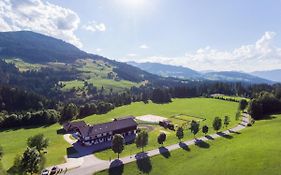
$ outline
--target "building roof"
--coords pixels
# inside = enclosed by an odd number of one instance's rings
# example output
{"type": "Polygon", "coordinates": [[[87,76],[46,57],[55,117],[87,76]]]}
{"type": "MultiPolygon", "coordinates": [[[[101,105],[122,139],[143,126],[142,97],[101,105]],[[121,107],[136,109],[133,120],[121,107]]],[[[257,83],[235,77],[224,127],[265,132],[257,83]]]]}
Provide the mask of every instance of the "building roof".
{"type": "Polygon", "coordinates": [[[130,117],[131,118],[116,119],[111,122],[94,125],[92,126],[79,128],[80,134],[84,137],[94,137],[99,134],[106,133],[110,133],[108,132],[120,130],[126,128],[132,127],[136,127],[137,125],[137,124],[134,119],[130,117]]]}
{"type": "Polygon", "coordinates": [[[83,121],[76,121],[72,122],[67,122],[63,124],[63,128],[67,131],[72,130],[76,128],[78,129],[83,128],[84,128],[88,125],[83,121]]]}

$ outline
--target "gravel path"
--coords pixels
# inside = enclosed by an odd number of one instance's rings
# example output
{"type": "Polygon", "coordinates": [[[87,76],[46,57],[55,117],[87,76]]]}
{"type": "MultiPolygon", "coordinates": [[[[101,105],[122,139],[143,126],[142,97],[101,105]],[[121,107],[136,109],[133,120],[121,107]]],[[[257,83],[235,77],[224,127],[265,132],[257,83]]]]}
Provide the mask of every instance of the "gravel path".
{"type": "Polygon", "coordinates": [[[147,152],[135,155],[128,156],[123,158],[120,158],[120,161],[115,160],[109,161],[104,161],[97,158],[91,154],[86,156],[84,156],[84,163],[78,168],[71,170],[65,174],[70,175],[92,175],[93,173],[108,169],[111,167],[115,167],[121,164],[125,164],[136,161],[138,159],[144,158],[148,156],[150,157],[153,156],[161,154],[161,153],[178,149],[183,149],[188,148],[188,146],[196,144],[203,146],[204,146],[205,141],[214,140],[215,138],[224,137],[232,137],[229,135],[237,132],[245,128],[249,122],[249,115],[244,113],[243,115],[242,122],[235,127],[231,129],[204,137],[202,137],[183,142],[179,144],[174,144],[166,147],[162,149],[156,149],[148,151],[147,152]]]}

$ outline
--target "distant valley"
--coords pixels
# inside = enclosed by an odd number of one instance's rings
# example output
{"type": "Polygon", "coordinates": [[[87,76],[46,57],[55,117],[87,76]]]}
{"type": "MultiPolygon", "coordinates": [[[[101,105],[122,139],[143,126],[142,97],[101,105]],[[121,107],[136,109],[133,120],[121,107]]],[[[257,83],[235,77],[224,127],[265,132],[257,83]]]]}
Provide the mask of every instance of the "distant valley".
{"type": "Polygon", "coordinates": [[[278,71],[278,70],[270,72],[261,72],[247,73],[235,71],[204,71],[200,72],[186,67],[178,66],[168,65],[157,63],[146,62],[144,63],[128,62],[128,64],[130,64],[150,73],[158,75],[165,77],[173,77],[182,79],[193,80],[208,80],[213,81],[236,82],[242,82],[254,84],[257,83],[261,83],[272,84],[276,82],[281,82],[281,79],[279,75],[278,77],[278,73],[281,75],[281,70],[278,71]]]}

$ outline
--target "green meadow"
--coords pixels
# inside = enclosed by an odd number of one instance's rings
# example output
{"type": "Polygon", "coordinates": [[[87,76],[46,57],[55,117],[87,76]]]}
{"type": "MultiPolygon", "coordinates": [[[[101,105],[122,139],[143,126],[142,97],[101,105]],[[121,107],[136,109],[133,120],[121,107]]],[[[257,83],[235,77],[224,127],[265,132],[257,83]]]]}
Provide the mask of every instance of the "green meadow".
{"type": "Polygon", "coordinates": [[[281,115],[276,115],[271,119],[258,121],[251,127],[249,127],[241,131],[241,133],[232,134],[231,137],[223,138],[219,138],[214,141],[206,142],[204,147],[196,146],[191,146],[185,149],[181,149],[170,152],[169,156],[159,155],[142,161],[134,162],[128,164],[111,171],[106,170],[102,172],[96,173],[96,175],[105,175],[109,174],[113,175],[122,174],[126,175],[137,174],[144,174],[157,175],[165,173],[165,175],[171,175],[178,174],[176,175],[195,174],[217,174],[238,175],[236,174],[247,175],[280,175],[281,173],[281,141],[280,137],[281,129],[281,115]]]}
{"type": "MultiPolygon", "coordinates": [[[[132,104],[116,108],[106,114],[98,115],[92,115],[83,119],[85,122],[93,124],[110,121],[114,118],[122,117],[131,115],[136,116],[150,114],[159,115],[168,118],[176,124],[180,125],[187,122],[182,122],[182,120],[174,119],[173,116],[180,114],[184,114],[188,116],[194,116],[204,118],[207,120],[199,122],[201,126],[205,124],[211,126],[212,121],[215,116],[223,117],[227,114],[231,119],[231,123],[230,127],[236,125],[238,121],[235,121],[235,114],[238,107],[238,103],[214,99],[208,98],[189,98],[187,99],[173,99],[173,102],[168,104],[157,104],[151,103],[145,104],[142,102],[132,103],[132,104]]],[[[57,133],[61,126],[58,124],[44,127],[33,127],[25,129],[18,129],[2,130],[0,133],[0,143],[3,147],[5,152],[2,162],[5,169],[9,169],[12,165],[16,155],[21,155],[25,149],[27,138],[36,134],[42,133],[50,139],[50,146],[48,147],[47,160],[47,166],[62,163],[64,162],[64,155],[66,155],[66,151],[69,146],[67,142],[63,140],[63,136],[57,133]]],[[[163,132],[167,133],[167,140],[166,145],[178,142],[174,131],[164,129],[164,128],[155,125],[154,130],[149,133],[149,144],[144,150],[159,148],[156,139],[159,133],[163,132]]],[[[126,145],[124,152],[120,156],[125,156],[130,154],[139,152],[140,150],[136,148],[135,144],[126,145]]],[[[95,154],[102,159],[115,158],[116,156],[110,149],[95,154]]],[[[185,128],[185,139],[193,138],[193,135],[185,128]]],[[[211,129],[210,127],[210,132],[215,132],[211,129]]],[[[202,135],[201,131],[198,136],[202,135]]]]}
{"type": "MultiPolygon", "coordinates": [[[[212,129],[212,125],[213,119],[217,116],[222,118],[225,116],[230,116],[231,122],[230,127],[234,126],[239,122],[235,120],[235,114],[238,107],[238,103],[208,98],[190,98],[188,99],[173,99],[173,102],[168,104],[153,104],[155,103],[144,104],[141,102],[132,104],[127,106],[123,106],[116,109],[104,115],[94,115],[86,118],[87,123],[96,123],[109,121],[116,117],[122,117],[131,115],[135,116],[139,116],[149,114],[157,115],[168,118],[170,120],[177,126],[182,126],[184,123],[185,132],[185,136],[183,140],[190,139],[194,137],[188,129],[188,125],[185,125],[188,123],[187,119],[194,119],[203,118],[207,120],[200,121],[201,128],[204,124],[209,126],[209,133],[213,133],[216,132],[212,129]],[[174,117],[179,114],[185,114],[185,120],[181,120],[174,117]]],[[[149,143],[145,150],[155,149],[159,147],[157,140],[158,135],[162,132],[166,133],[167,137],[166,145],[167,145],[179,142],[176,136],[175,137],[176,132],[156,125],[150,125],[155,129],[149,132],[149,143]]],[[[133,153],[137,153],[142,150],[136,148],[135,144],[126,145],[124,151],[119,155],[122,157],[127,156],[133,153]]],[[[109,150],[102,151],[94,154],[98,157],[102,159],[108,160],[116,157],[116,153],[115,155],[110,148],[109,150]]],[[[201,136],[204,134],[200,131],[196,136],[201,136]]]]}
{"type": "Polygon", "coordinates": [[[2,130],[0,133],[0,145],[2,145],[5,153],[2,162],[5,169],[9,169],[13,164],[14,159],[16,155],[22,155],[27,146],[27,139],[30,137],[35,135],[39,133],[43,133],[50,141],[50,146],[48,147],[48,151],[46,155],[47,159],[46,166],[49,166],[61,163],[65,162],[64,161],[64,155],[67,155],[66,149],[71,146],[68,143],[64,141],[63,136],[59,134],[57,134],[57,130],[61,129],[59,124],[54,124],[56,125],[37,127],[28,128],[22,129],[18,129],[2,130]]]}

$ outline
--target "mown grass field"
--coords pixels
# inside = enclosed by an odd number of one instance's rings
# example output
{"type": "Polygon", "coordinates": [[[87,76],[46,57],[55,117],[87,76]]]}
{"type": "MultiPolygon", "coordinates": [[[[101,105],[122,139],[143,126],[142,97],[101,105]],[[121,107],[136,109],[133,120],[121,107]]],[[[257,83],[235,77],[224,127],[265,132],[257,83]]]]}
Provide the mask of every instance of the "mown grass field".
{"type": "Polygon", "coordinates": [[[4,60],[8,63],[11,63],[15,65],[19,70],[19,71],[23,72],[31,70],[38,70],[43,67],[46,67],[40,64],[35,64],[24,62],[23,60],[14,58],[9,58],[11,59],[6,59],[4,60]]]}
{"type": "MultiPolygon", "coordinates": [[[[94,124],[111,121],[114,118],[122,117],[132,115],[136,116],[150,114],[158,115],[169,118],[178,114],[184,114],[206,118],[206,124],[211,125],[213,119],[216,115],[222,117],[226,115],[230,116],[231,120],[231,126],[236,125],[235,116],[234,118],[239,103],[207,98],[190,98],[188,99],[173,99],[173,102],[168,104],[155,104],[151,103],[147,104],[140,102],[129,105],[116,108],[108,113],[100,115],[94,115],[84,118],[85,122],[94,124]]],[[[35,127],[28,129],[5,130],[0,131],[0,143],[3,147],[5,152],[2,162],[5,169],[9,169],[13,165],[14,158],[17,154],[21,155],[26,147],[26,142],[28,137],[35,135],[42,132],[46,137],[50,139],[50,146],[48,147],[47,160],[47,166],[62,163],[64,162],[64,155],[66,155],[66,150],[69,146],[67,142],[63,140],[63,136],[57,134],[57,130],[61,127],[58,123],[47,127],[35,127]]],[[[156,138],[160,132],[166,131],[167,135],[167,142],[164,144],[170,144],[175,143],[178,141],[175,135],[174,131],[166,130],[158,126],[156,126],[154,130],[149,135],[150,139],[150,143],[146,150],[156,148],[159,146],[156,141],[156,138]]],[[[131,153],[140,151],[136,148],[134,143],[130,145],[125,147],[125,151],[120,155],[123,156],[128,155],[131,153]]],[[[96,154],[97,156],[106,159],[110,157],[114,158],[116,156],[110,149],[96,154]]],[[[185,139],[194,137],[186,129],[185,134],[185,139]]],[[[214,132],[211,129],[210,132],[214,132]]]]}
{"type": "MultiPolygon", "coordinates": [[[[109,92],[110,89],[113,89],[114,92],[119,92],[126,89],[129,89],[134,86],[138,87],[141,84],[123,80],[117,81],[110,79],[92,78],[86,81],[89,83],[93,83],[92,84],[99,89],[101,89],[103,86],[105,90],[109,92]]],[[[61,81],[61,82],[64,86],[62,90],[69,90],[73,88],[78,89],[83,89],[84,85],[84,82],[80,80],[74,80],[70,81],[61,81]]]]}
{"type": "Polygon", "coordinates": [[[70,145],[66,142],[64,140],[62,135],[58,135],[56,131],[60,128],[59,124],[51,125],[51,126],[43,127],[39,127],[35,128],[35,127],[28,129],[14,129],[2,131],[0,131],[0,145],[3,146],[4,152],[4,156],[2,160],[3,166],[6,170],[10,168],[13,164],[14,159],[16,155],[22,155],[27,146],[27,139],[31,136],[33,136],[39,133],[43,133],[50,141],[50,145],[48,148],[48,152],[46,155],[47,159],[46,166],[48,166],[58,164],[64,162],[64,155],[66,155],[66,150],[70,145]]]}
{"type": "Polygon", "coordinates": [[[167,175],[204,174],[209,174],[246,175],[281,175],[281,141],[280,137],[281,129],[281,115],[277,115],[275,119],[267,120],[257,121],[254,126],[245,129],[241,131],[241,134],[233,134],[232,137],[226,138],[221,138],[208,142],[206,147],[191,146],[186,150],[181,149],[170,152],[170,156],[166,157],[159,155],[151,158],[141,163],[134,162],[126,165],[122,168],[115,169],[115,171],[104,171],[95,174],[98,175],[105,175],[109,174],[114,175],[122,174],[126,175],[139,174],[145,174],[156,175],[163,174],[167,175]]]}
{"type": "MultiPolygon", "coordinates": [[[[82,79],[93,85],[99,89],[103,88],[104,86],[105,92],[109,92],[112,88],[114,92],[118,92],[123,91],[126,89],[130,89],[131,87],[136,86],[136,87],[140,86],[140,83],[135,83],[130,81],[122,80],[118,80],[117,75],[114,71],[113,73],[113,67],[106,63],[102,61],[84,60],[78,60],[76,63],[76,68],[81,72],[80,75],[81,79],[82,79]],[[108,76],[110,73],[110,79],[108,76]]],[[[84,82],[81,80],[73,80],[71,81],[62,81],[62,82],[64,86],[61,90],[69,90],[73,88],[78,89],[78,88],[82,90],[84,89],[84,82]]]]}
{"type": "MultiPolygon", "coordinates": [[[[217,116],[222,118],[226,115],[230,117],[231,121],[230,127],[234,126],[239,122],[235,120],[235,114],[238,107],[238,103],[208,98],[190,98],[188,99],[173,99],[173,102],[168,104],[153,104],[155,103],[143,104],[142,102],[138,103],[134,103],[130,105],[126,106],[120,107],[112,111],[105,115],[94,115],[87,118],[86,117],[86,121],[90,123],[96,123],[108,121],[115,117],[122,117],[131,115],[136,116],[150,114],[162,116],[167,118],[175,124],[182,125],[185,121],[174,118],[175,115],[181,114],[185,114],[189,116],[194,116],[207,119],[200,122],[201,127],[205,124],[209,126],[209,132],[214,133],[212,126],[213,119],[217,116]]],[[[179,142],[175,134],[177,132],[157,126],[152,125],[155,129],[149,133],[149,143],[145,150],[149,150],[158,148],[157,138],[160,132],[165,132],[167,135],[167,140],[165,143],[165,145],[173,144],[179,142]]],[[[116,153],[115,155],[110,148],[109,150],[102,151],[94,154],[98,157],[105,160],[108,160],[116,157],[116,153]]],[[[127,156],[131,154],[140,152],[140,149],[137,149],[135,144],[130,144],[125,146],[125,149],[122,154],[119,155],[122,157],[127,156]]],[[[191,139],[193,136],[185,126],[185,136],[183,140],[191,139]]],[[[200,131],[197,136],[203,135],[204,134],[200,131]]]]}

